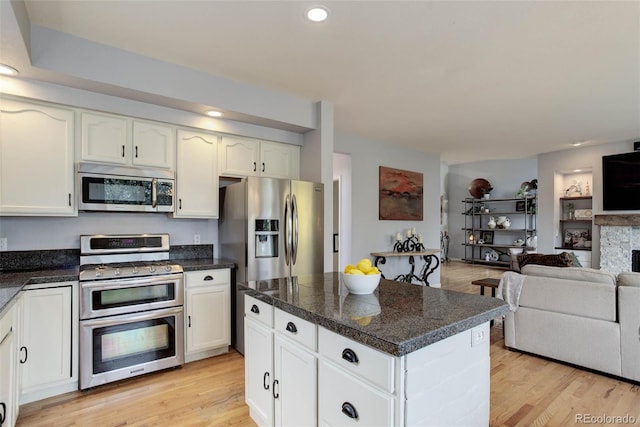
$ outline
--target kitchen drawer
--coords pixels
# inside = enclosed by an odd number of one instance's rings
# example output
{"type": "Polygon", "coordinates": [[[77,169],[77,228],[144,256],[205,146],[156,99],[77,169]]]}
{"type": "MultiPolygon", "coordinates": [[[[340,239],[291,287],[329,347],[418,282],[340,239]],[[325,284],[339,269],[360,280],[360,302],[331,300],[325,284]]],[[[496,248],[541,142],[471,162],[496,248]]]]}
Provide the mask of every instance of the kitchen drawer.
{"type": "Polygon", "coordinates": [[[334,426],[389,426],[394,425],[394,398],[350,375],[340,368],[327,361],[320,361],[319,366],[318,419],[319,425],[334,426]]]}
{"type": "Polygon", "coordinates": [[[319,331],[319,353],[323,356],[350,372],[389,392],[394,393],[394,357],[342,336],[321,327],[319,331]]]}
{"type": "Polygon", "coordinates": [[[244,308],[245,316],[256,320],[272,329],[273,325],[273,306],[270,305],[255,298],[245,295],[244,302],[244,308]]]}
{"type": "Polygon", "coordinates": [[[316,352],[317,346],[317,329],[316,325],[312,323],[278,309],[275,309],[275,331],[301,344],[311,350],[316,352]]]}
{"type": "Polygon", "coordinates": [[[184,272],[185,280],[185,287],[189,288],[199,286],[206,286],[220,284],[230,284],[230,269],[226,268],[221,269],[215,269],[196,271],[184,272]]]}

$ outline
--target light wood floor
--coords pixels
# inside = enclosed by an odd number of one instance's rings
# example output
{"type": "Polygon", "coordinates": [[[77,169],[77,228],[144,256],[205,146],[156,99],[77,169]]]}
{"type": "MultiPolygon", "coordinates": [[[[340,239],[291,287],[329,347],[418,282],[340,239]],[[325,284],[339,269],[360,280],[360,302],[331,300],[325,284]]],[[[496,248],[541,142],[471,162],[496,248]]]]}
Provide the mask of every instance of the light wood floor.
{"type": "MultiPolygon", "coordinates": [[[[255,426],[249,417],[244,398],[243,357],[233,350],[228,354],[188,364],[179,369],[164,371],[100,387],[84,392],[74,392],[22,406],[17,426],[255,426]]],[[[491,332],[491,426],[561,426],[582,424],[577,417],[627,416],[635,417],[635,425],[640,425],[640,387],[632,384],[536,357],[506,350],[502,336],[502,325],[498,321],[491,332]]],[[[484,277],[499,278],[504,270],[451,262],[442,267],[442,288],[478,294],[479,288],[470,284],[472,280],[484,277]]]]}

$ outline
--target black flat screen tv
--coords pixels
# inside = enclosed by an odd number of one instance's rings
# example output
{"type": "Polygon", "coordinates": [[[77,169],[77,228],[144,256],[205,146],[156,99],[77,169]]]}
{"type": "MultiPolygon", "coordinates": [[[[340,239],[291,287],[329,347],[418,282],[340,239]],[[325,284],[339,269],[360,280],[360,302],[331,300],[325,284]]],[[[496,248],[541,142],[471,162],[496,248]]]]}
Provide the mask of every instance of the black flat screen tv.
{"type": "Polygon", "coordinates": [[[640,151],[634,152],[607,156],[603,156],[603,210],[607,211],[612,210],[640,210],[640,151]]]}

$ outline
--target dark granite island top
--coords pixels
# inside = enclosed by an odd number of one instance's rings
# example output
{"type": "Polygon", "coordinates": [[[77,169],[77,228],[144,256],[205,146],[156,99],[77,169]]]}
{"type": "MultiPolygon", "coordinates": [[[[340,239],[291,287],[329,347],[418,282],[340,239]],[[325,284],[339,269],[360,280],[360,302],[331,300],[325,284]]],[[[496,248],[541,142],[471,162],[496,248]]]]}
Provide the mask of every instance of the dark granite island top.
{"type": "Polygon", "coordinates": [[[247,294],[294,315],[354,340],[395,356],[402,356],[506,314],[509,306],[500,299],[392,281],[383,279],[374,293],[370,295],[351,295],[341,282],[339,273],[327,273],[323,275],[314,275],[241,283],[240,287],[246,290],[247,294]]]}

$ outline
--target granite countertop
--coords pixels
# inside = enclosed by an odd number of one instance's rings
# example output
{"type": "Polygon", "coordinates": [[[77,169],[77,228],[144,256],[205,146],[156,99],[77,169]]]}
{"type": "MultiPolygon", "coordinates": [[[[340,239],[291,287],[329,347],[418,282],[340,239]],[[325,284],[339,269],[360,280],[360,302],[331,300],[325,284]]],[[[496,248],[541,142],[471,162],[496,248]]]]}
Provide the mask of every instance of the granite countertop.
{"type": "MultiPolygon", "coordinates": [[[[18,271],[0,272],[0,318],[4,314],[5,310],[9,308],[14,299],[25,286],[34,284],[51,283],[70,281],[77,281],[79,273],[79,266],[74,267],[42,269],[35,269],[23,271],[18,271]]],[[[211,269],[228,268],[235,268],[236,266],[234,262],[228,260],[212,258],[196,258],[192,259],[179,259],[174,261],[182,266],[185,272],[211,269]]]]}
{"type": "Polygon", "coordinates": [[[441,340],[506,314],[509,306],[499,299],[382,279],[376,291],[369,295],[354,295],[349,293],[341,282],[338,273],[326,274],[241,283],[240,287],[246,290],[247,294],[292,314],[359,342],[395,356],[402,356],[441,340]]]}

